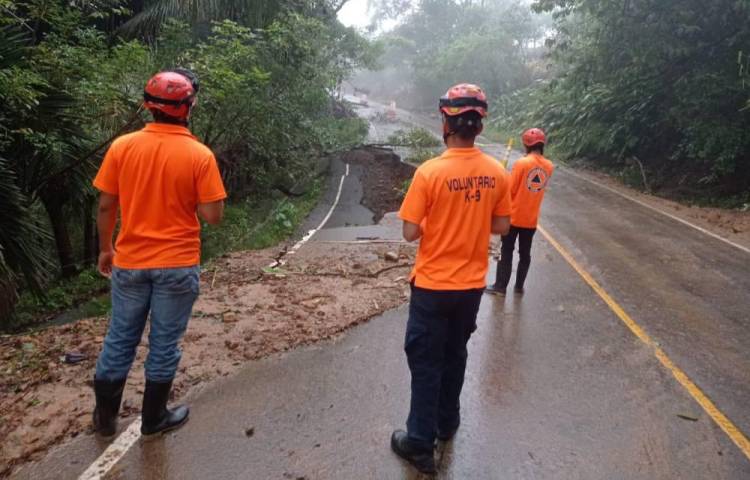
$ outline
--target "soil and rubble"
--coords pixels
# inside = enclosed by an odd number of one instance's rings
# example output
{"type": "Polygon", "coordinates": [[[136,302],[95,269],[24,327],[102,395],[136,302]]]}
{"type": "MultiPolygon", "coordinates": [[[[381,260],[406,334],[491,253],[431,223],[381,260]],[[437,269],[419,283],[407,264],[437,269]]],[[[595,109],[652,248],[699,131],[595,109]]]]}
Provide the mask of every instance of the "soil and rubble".
{"type": "Polygon", "coordinates": [[[399,156],[388,149],[373,147],[364,147],[347,152],[341,159],[347,163],[366,166],[370,174],[364,176],[360,179],[363,184],[363,196],[361,204],[375,213],[375,221],[379,222],[386,213],[398,211],[407,188],[407,181],[411,179],[414,173],[415,167],[402,162],[399,156]],[[375,164],[378,168],[374,169],[375,164]]]}
{"type": "MultiPolygon", "coordinates": [[[[173,392],[174,399],[181,397],[190,390],[215,378],[229,375],[241,368],[244,363],[298,346],[332,338],[348,328],[403,303],[408,295],[407,277],[413,261],[414,246],[402,243],[354,244],[308,243],[280,268],[267,268],[278,255],[279,249],[231,253],[214,262],[201,276],[201,293],[182,344],[183,355],[173,392]]],[[[68,438],[91,433],[91,412],[94,400],[91,386],[95,362],[106,332],[107,318],[94,318],[29,334],[3,338],[0,344],[0,357],[3,367],[0,373],[0,439],[0,476],[8,474],[15,465],[38,458],[51,446],[68,438]],[[66,353],[79,353],[84,358],[76,363],[66,363],[66,353]]],[[[124,394],[121,418],[126,419],[139,413],[144,382],[143,367],[148,345],[145,334],[124,394]]]]}

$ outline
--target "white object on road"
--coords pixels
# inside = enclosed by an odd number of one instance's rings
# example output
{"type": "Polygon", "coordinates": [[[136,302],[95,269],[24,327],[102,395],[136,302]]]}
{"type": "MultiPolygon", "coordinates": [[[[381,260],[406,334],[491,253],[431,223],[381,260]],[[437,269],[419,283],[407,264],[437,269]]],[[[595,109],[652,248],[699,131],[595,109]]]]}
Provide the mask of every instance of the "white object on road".
{"type": "Polygon", "coordinates": [[[389,104],[387,111],[387,117],[389,121],[391,121],[395,122],[397,119],[396,102],[392,100],[389,104]]]}
{"type": "Polygon", "coordinates": [[[78,480],[102,480],[108,473],[125,455],[141,436],[140,430],[141,424],[141,418],[139,415],[116,440],[112,442],[92,465],[79,476],[78,480]]]}

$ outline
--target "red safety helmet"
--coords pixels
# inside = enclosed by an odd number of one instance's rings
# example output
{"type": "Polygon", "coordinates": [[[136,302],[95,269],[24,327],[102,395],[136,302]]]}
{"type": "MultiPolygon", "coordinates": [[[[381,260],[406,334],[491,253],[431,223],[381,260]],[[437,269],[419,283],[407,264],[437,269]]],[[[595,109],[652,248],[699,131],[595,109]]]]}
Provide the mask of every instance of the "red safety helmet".
{"type": "Polygon", "coordinates": [[[522,133],[522,141],[525,146],[530,147],[539,144],[546,144],[546,136],[543,130],[536,128],[531,128],[522,133]]]}
{"type": "Polygon", "coordinates": [[[144,89],[144,106],[150,110],[158,110],[169,116],[184,119],[188,117],[192,106],[195,102],[195,96],[199,89],[198,79],[192,72],[186,69],[176,69],[157,73],[149,80],[144,89]]]}
{"type": "Polygon", "coordinates": [[[439,107],[441,112],[449,116],[456,116],[471,111],[479,113],[481,117],[486,117],[488,107],[486,95],[479,86],[465,83],[456,85],[450,88],[444,96],[440,98],[439,107]]]}

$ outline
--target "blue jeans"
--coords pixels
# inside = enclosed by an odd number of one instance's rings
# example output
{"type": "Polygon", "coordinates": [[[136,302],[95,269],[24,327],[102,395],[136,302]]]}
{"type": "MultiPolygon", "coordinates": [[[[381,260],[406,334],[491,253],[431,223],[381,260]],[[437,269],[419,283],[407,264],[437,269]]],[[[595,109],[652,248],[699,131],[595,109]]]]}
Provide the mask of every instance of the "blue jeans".
{"type": "Polygon", "coordinates": [[[96,363],[96,380],[118,381],[127,377],[150,312],[149,352],[145,363],[146,379],[157,382],[166,382],[174,379],[181,355],[178,344],[186,329],[193,305],[198,296],[200,266],[183,268],[145,269],[124,269],[113,267],[111,281],[112,316],[101,354],[96,363]]]}
{"type": "Polygon", "coordinates": [[[471,335],[476,329],[476,318],[484,289],[457,291],[435,291],[412,286],[412,291],[404,346],[411,374],[411,402],[407,425],[408,437],[418,447],[431,450],[438,430],[448,432],[457,428],[460,422],[460,395],[463,384],[468,353],[466,346],[471,335]]]}

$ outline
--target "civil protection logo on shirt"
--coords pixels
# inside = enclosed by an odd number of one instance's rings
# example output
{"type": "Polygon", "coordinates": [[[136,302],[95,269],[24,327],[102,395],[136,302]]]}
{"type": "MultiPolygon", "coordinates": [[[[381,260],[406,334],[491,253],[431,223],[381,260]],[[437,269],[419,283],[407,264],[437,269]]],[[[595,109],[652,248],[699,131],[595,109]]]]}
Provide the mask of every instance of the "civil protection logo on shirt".
{"type": "Polygon", "coordinates": [[[526,185],[529,191],[536,193],[544,190],[548,181],[548,175],[543,169],[539,167],[535,167],[529,171],[526,182],[526,185]]]}

